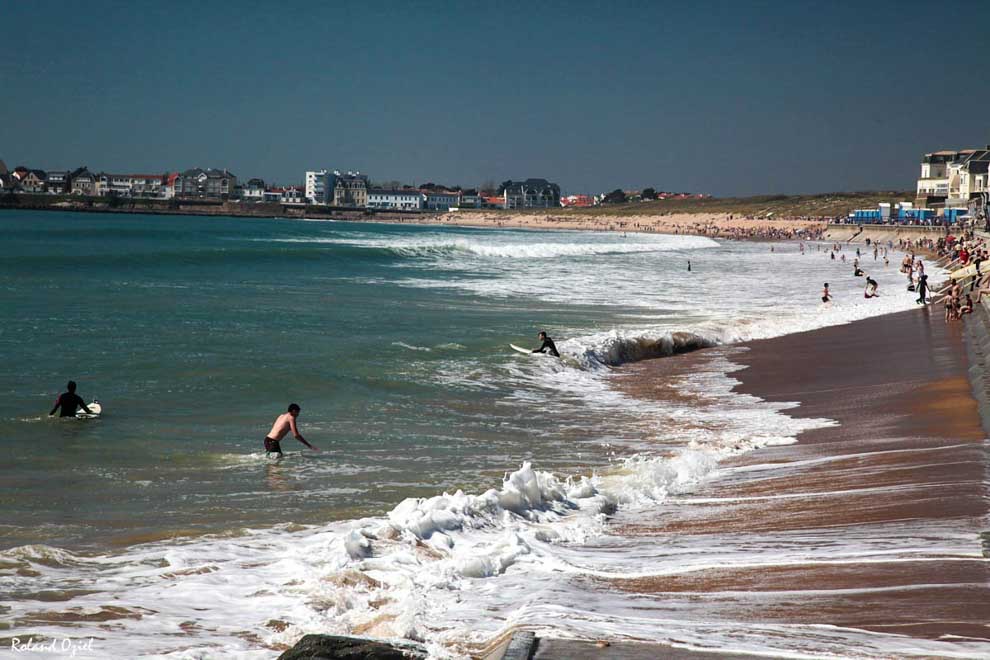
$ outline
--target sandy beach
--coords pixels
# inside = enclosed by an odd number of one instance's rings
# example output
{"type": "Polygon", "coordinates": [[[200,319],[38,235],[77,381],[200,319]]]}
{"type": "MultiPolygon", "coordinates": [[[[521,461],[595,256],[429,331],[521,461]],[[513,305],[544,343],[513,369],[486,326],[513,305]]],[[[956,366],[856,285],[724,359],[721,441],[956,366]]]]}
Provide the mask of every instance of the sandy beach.
{"type": "Polygon", "coordinates": [[[955,642],[963,658],[970,640],[990,641],[990,570],[979,537],[987,529],[987,445],[970,387],[961,324],[947,324],[921,310],[864,320],[846,325],[630,366],[624,370],[625,389],[647,397],[658,382],[689,371],[720,354],[748,367],[736,375],[742,382],[736,390],[773,401],[801,401],[788,415],[832,418],[840,425],[803,433],[796,444],[753,451],[725,464],[721,477],[650,520],[627,524],[624,532],[658,539],[674,537],[735,539],[732,543],[767,557],[759,566],[722,566],[677,575],[612,581],[612,588],[654,598],[668,607],[704,605],[726,621],[831,626],[955,642]],[[800,545],[802,558],[774,560],[786,543],[800,545]]]}
{"type": "MultiPolygon", "coordinates": [[[[771,219],[746,217],[733,214],[705,213],[683,213],[627,215],[592,214],[548,209],[546,213],[536,211],[521,213],[498,211],[470,211],[454,212],[432,216],[412,216],[399,220],[398,224],[417,224],[461,227],[636,232],[699,235],[728,238],[794,238],[823,231],[827,221],[817,218],[771,219]]],[[[374,218],[361,221],[375,222],[374,218]]],[[[384,220],[391,223],[396,220],[384,220]]]]}

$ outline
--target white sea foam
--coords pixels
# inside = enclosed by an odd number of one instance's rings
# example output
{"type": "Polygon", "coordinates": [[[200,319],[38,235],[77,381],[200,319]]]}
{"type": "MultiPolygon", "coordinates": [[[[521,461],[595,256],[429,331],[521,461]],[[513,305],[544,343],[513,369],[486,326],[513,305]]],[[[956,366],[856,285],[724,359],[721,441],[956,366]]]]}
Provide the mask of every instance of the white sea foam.
{"type": "MultiPolygon", "coordinates": [[[[436,658],[463,657],[510,626],[523,625],[545,634],[659,641],[679,646],[800,657],[855,654],[969,657],[990,651],[986,642],[941,642],[831,627],[720,622],[700,603],[683,597],[670,607],[593,586],[593,580],[665,576],[725,566],[754,567],[829,561],[897,561],[926,558],[978,561],[971,540],[947,525],[890,525],[885,533],[844,538],[841,552],[828,531],[766,534],[764,548],[728,534],[714,539],[672,535],[660,541],[611,535],[607,518],[628,523],[719,475],[721,459],[757,448],[793,442],[802,431],[831,425],[830,420],[792,418],[784,412],[791,406],[733,393],[732,356],[713,359],[676,385],[695,400],[690,407],[638,400],[611,387],[611,366],[692,349],[813,329],[912,307],[913,301],[892,272],[878,272],[883,297],[865,302],[857,280],[839,280],[832,286],[838,302],[824,309],[813,302],[822,266],[809,264],[814,256],[778,255],[795,273],[769,296],[765,277],[756,277],[767,255],[734,265],[751,271],[747,279],[695,271],[714,311],[690,317],[700,303],[689,290],[655,295],[644,286],[669,252],[713,248],[714,241],[689,237],[596,238],[592,235],[521,239],[496,235],[476,238],[286,239],[379,249],[494,276],[474,279],[406,278],[405,285],[458,288],[485,297],[534,296],[540,301],[662,307],[677,310],[676,323],[660,322],[575,335],[558,343],[566,360],[529,360],[508,354],[495,373],[469,357],[438,361],[435,378],[484,391],[494,381],[519,384],[506,403],[554,401],[545,413],[578,424],[584,415],[615,420],[629,437],[607,439],[609,443],[642,449],[602,470],[564,478],[526,463],[506,476],[501,485],[480,493],[456,492],[402,501],[384,516],[328,525],[251,530],[239,535],[141,545],[115,554],[87,556],[38,545],[0,552],[0,591],[16,625],[8,634],[96,636],[95,657],[270,658],[276,645],[292,643],[305,633],[352,633],[423,641],[436,658]],[[75,590],[67,601],[29,597],[40,592],[75,590]],[[603,268],[630,270],[636,277],[600,277],[603,268]],[[661,454],[650,449],[655,436],[669,441],[661,454]],[[55,614],[75,616],[70,630],[57,621],[55,614]],[[577,262],[594,256],[593,268],[577,262]]],[[[263,460],[258,452],[244,457],[223,456],[218,462],[231,469],[263,460]]],[[[395,346],[425,353],[432,348],[397,342],[395,346]]],[[[437,345],[434,350],[458,350],[461,345],[437,345]]]]}
{"type": "Polygon", "coordinates": [[[428,347],[417,346],[413,345],[403,342],[392,342],[392,345],[395,346],[414,351],[430,352],[432,349],[428,347]]]}
{"type": "Polygon", "coordinates": [[[623,239],[614,234],[585,233],[563,236],[559,233],[515,232],[510,233],[486,232],[475,238],[453,236],[449,233],[382,238],[326,237],[264,239],[265,242],[343,245],[362,248],[386,250],[406,257],[436,257],[466,255],[494,259],[551,259],[557,257],[574,257],[704,249],[717,247],[717,243],[711,239],[697,236],[637,235],[633,238],[623,239]]]}
{"type": "MultiPolygon", "coordinates": [[[[15,592],[60,588],[65,566],[72,564],[72,588],[96,591],[76,596],[70,603],[10,601],[17,614],[64,612],[69,606],[96,615],[106,605],[123,608],[127,614],[153,609],[156,616],[115,620],[116,633],[105,639],[101,652],[119,656],[224,657],[263,657],[256,644],[243,636],[248,629],[266,644],[290,643],[306,632],[353,633],[427,641],[435,657],[464,657],[468,641],[496,635],[504,624],[485,613],[494,602],[510,620],[517,614],[498,594],[503,589],[513,592],[536,575],[544,585],[566,588],[571,575],[608,575],[608,571],[573,561],[583,553],[570,551],[603,536],[608,513],[658,505],[671,495],[686,492],[717,471],[719,458],[760,446],[776,436],[761,435],[761,429],[774,428],[776,434],[793,434],[828,421],[793,419],[779,412],[788,406],[732,395],[731,364],[715,364],[706,377],[706,390],[713,403],[700,409],[709,426],[722,426],[721,431],[668,456],[633,455],[598,474],[564,478],[526,465],[507,475],[501,487],[478,494],[459,492],[402,501],[387,516],[290,532],[286,529],[260,530],[243,536],[141,546],[117,556],[83,557],[52,549],[24,549],[0,555],[0,584],[15,592]],[[177,640],[174,633],[188,620],[195,620],[199,628],[177,640]],[[15,573],[26,568],[42,574],[26,581],[15,573]],[[286,629],[265,628],[271,619],[289,623],[286,629]]],[[[98,634],[98,623],[81,622],[73,634],[98,634]]],[[[44,623],[33,628],[39,634],[56,635],[61,626],[44,623]]]]}

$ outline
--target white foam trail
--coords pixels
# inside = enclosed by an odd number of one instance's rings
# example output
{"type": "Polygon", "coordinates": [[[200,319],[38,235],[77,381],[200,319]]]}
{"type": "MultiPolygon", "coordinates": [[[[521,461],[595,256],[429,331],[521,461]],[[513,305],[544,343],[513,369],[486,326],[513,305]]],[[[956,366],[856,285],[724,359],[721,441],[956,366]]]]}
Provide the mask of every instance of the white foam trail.
{"type": "Polygon", "coordinates": [[[392,342],[391,346],[392,345],[414,351],[429,352],[433,350],[428,347],[423,347],[419,346],[411,345],[407,343],[399,341],[400,342],[392,342]]]}
{"type": "Polygon", "coordinates": [[[493,259],[549,259],[557,257],[570,257],[692,250],[717,247],[717,243],[710,238],[694,236],[638,235],[632,240],[621,240],[614,234],[589,233],[578,235],[567,235],[563,241],[558,233],[549,234],[513,232],[509,234],[493,232],[477,238],[455,237],[448,234],[439,235],[399,236],[388,238],[323,237],[264,239],[265,242],[343,245],[362,248],[388,250],[398,255],[412,257],[436,257],[464,255],[493,259]]]}

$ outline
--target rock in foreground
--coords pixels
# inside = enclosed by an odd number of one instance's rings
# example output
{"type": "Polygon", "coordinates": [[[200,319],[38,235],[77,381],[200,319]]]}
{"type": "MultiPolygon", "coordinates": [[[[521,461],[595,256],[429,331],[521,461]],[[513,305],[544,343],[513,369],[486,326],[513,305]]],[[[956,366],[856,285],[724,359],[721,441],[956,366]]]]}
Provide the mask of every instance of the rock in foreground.
{"type": "Polygon", "coordinates": [[[409,642],[392,643],[357,637],[311,634],[307,634],[290,649],[281,654],[278,660],[424,660],[427,656],[426,651],[419,645],[409,642]]]}

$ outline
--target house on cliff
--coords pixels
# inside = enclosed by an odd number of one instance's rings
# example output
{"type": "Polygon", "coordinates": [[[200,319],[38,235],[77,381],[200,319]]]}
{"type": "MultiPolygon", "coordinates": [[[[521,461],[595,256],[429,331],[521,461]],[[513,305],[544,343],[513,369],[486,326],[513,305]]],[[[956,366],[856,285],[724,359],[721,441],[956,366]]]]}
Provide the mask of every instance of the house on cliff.
{"type": "Polygon", "coordinates": [[[69,171],[48,171],[46,179],[46,189],[49,194],[67,194],[69,190],[69,171]]]}
{"type": "Polygon", "coordinates": [[[46,192],[47,188],[47,175],[45,171],[37,169],[31,169],[22,179],[20,183],[21,187],[24,192],[37,194],[46,192]]]}
{"type": "Polygon", "coordinates": [[[237,185],[237,176],[225,169],[221,170],[212,168],[207,169],[193,168],[183,172],[176,177],[173,184],[173,196],[179,198],[228,199],[233,193],[237,185]]]}
{"type": "Polygon", "coordinates": [[[69,176],[69,189],[73,195],[95,196],[97,192],[97,177],[84,166],[73,171],[69,176]]]}

